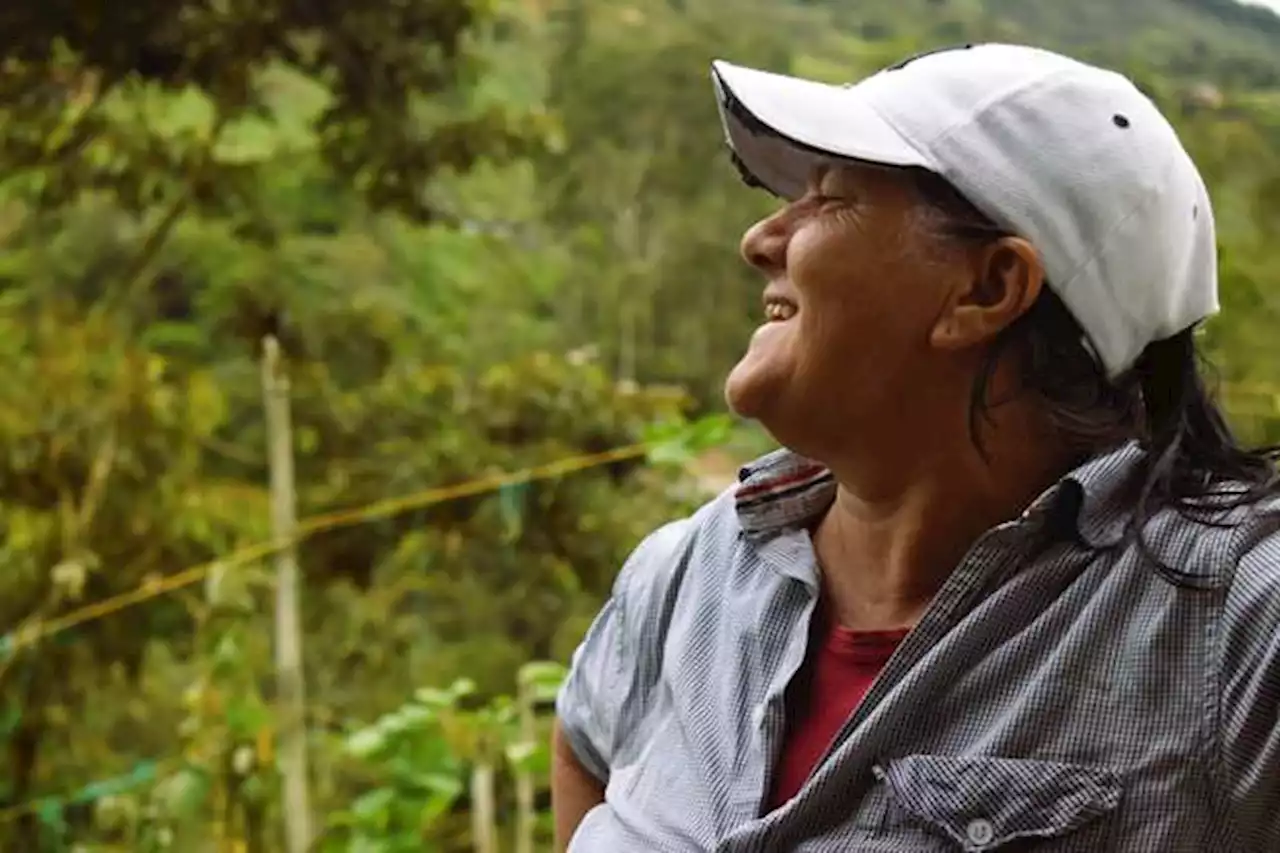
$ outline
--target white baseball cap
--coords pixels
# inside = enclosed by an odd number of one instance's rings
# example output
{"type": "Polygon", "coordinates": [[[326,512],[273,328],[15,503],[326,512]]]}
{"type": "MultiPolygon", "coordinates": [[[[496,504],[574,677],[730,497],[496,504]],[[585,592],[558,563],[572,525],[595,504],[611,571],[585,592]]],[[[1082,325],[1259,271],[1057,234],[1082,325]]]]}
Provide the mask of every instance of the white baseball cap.
{"type": "Polygon", "coordinates": [[[1213,214],[1205,183],[1170,123],[1128,78],[1045,50],[1013,45],[987,44],[937,51],[912,58],[850,86],[829,85],[714,61],[712,71],[728,142],[746,172],[773,193],[790,200],[803,195],[813,166],[843,158],[896,167],[919,167],[941,176],[998,225],[1029,240],[1041,254],[1049,284],[1082,327],[1089,347],[1112,378],[1131,367],[1148,344],[1188,329],[1218,311],[1216,246],[1213,214]]]}

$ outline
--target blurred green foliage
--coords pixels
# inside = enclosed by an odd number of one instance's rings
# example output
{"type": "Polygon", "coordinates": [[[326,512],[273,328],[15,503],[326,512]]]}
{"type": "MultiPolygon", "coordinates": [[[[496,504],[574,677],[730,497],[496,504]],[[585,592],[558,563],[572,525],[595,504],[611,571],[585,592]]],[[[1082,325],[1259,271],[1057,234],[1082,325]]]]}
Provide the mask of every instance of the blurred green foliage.
{"type": "MultiPolygon", "coordinates": [[[[405,704],[348,736],[344,751],[373,770],[376,779],[350,806],[331,815],[321,850],[393,853],[440,849],[438,836],[456,832],[458,807],[497,794],[482,788],[490,777],[474,769],[504,767],[506,780],[546,778],[550,768],[548,716],[535,714],[539,708],[549,707],[563,677],[563,667],[548,662],[523,665],[518,675],[519,689],[515,697],[500,695],[470,709],[465,701],[475,693],[475,683],[460,679],[447,689],[419,688],[405,704]]],[[[550,843],[550,825],[536,814],[529,814],[527,822],[514,821],[527,835],[523,843],[545,849],[550,843]]],[[[520,844],[513,838],[508,838],[502,849],[520,844]]]]}
{"type": "MultiPolygon", "coordinates": [[[[1204,333],[1237,425],[1251,440],[1280,441],[1275,279],[1280,273],[1280,20],[1213,0],[1054,3],[984,0],[723,0],[719,2],[547,0],[137,4],[127,9],[56,0],[0,9],[0,26],[19,47],[0,64],[0,352],[10,380],[0,385],[0,631],[16,631],[267,539],[269,511],[258,348],[268,332],[284,342],[291,377],[300,514],[307,517],[645,440],[650,454],[553,479],[512,486],[313,536],[301,545],[313,798],[326,823],[323,851],[469,850],[477,839],[476,798],[491,798],[502,847],[523,836],[545,848],[545,709],[561,670],[568,657],[635,541],[732,478],[735,463],[768,447],[768,439],[724,415],[719,386],[759,314],[759,284],[735,255],[740,232],[772,203],[733,181],[709,92],[707,65],[714,56],[844,82],[927,46],[1008,37],[1071,49],[1130,71],[1173,117],[1209,180],[1219,217],[1224,312],[1204,333]]],[[[215,569],[195,585],[25,645],[0,644],[0,849],[37,853],[151,851],[279,852],[269,566],[215,569]]]]}

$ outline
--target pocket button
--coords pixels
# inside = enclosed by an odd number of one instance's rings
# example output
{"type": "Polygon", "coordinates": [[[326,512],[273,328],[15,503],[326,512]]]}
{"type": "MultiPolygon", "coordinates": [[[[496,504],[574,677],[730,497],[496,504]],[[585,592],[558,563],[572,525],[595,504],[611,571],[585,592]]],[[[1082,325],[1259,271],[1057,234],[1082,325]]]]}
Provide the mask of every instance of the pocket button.
{"type": "Polygon", "coordinates": [[[989,820],[979,818],[971,821],[967,824],[966,831],[967,838],[972,844],[979,845],[984,845],[990,843],[994,838],[995,833],[994,826],[989,820]]]}

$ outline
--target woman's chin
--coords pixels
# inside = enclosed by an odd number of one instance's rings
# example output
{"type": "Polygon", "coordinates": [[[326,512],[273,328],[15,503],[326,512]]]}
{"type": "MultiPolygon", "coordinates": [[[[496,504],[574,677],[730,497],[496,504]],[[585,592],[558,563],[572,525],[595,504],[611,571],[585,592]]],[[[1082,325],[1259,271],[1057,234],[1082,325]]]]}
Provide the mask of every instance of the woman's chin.
{"type": "Polygon", "coordinates": [[[725,382],[724,397],[727,405],[734,414],[745,419],[761,421],[766,420],[772,403],[777,398],[781,378],[766,364],[748,354],[730,373],[725,382]]]}

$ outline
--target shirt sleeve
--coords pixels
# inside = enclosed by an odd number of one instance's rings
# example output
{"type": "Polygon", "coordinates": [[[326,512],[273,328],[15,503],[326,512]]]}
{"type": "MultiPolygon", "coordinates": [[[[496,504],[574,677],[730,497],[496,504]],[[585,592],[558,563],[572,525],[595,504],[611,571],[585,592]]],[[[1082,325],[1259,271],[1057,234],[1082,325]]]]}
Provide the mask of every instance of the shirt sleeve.
{"type": "Polygon", "coordinates": [[[566,679],[557,696],[556,711],[561,731],[584,767],[603,783],[608,781],[612,759],[625,732],[620,731],[619,721],[640,719],[652,691],[639,682],[652,678],[661,655],[660,644],[665,631],[653,631],[653,609],[658,607],[676,565],[689,523],[686,519],[666,525],[647,536],[629,557],[617,577],[611,594],[573,654],[566,679]]]}
{"type": "Polygon", "coordinates": [[[1272,535],[1253,547],[1240,562],[1225,603],[1225,630],[1222,643],[1221,699],[1222,747],[1227,785],[1226,794],[1230,828],[1241,850],[1280,850],[1280,656],[1280,535],[1272,535]]]}

